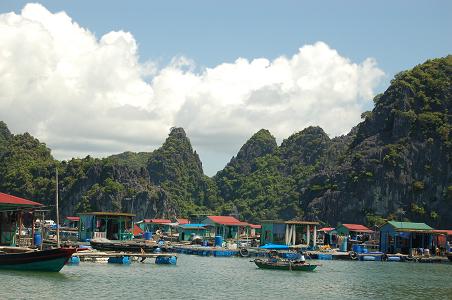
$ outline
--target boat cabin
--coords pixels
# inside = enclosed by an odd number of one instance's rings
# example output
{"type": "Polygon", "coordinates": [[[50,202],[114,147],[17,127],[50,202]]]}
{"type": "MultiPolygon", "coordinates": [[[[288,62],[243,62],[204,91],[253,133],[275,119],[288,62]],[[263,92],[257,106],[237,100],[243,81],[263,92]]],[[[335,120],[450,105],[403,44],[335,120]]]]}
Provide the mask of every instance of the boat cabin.
{"type": "Polygon", "coordinates": [[[386,253],[392,253],[413,254],[413,250],[420,249],[429,249],[432,243],[433,229],[425,223],[401,222],[393,221],[389,221],[380,228],[380,251],[386,253]]]}
{"type": "Polygon", "coordinates": [[[42,204],[22,198],[3,193],[0,193],[0,245],[5,246],[30,246],[33,244],[34,228],[34,217],[33,210],[42,206],[42,204]],[[26,230],[25,227],[31,227],[31,230],[26,230]],[[30,226],[24,226],[28,224],[30,226]]]}
{"type": "Polygon", "coordinates": [[[80,241],[87,241],[92,239],[103,238],[111,240],[129,240],[133,238],[133,220],[134,214],[114,212],[87,212],[85,213],[80,213],[79,236],[80,241]]]}
{"type": "Polygon", "coordinates": [[[227,239],[239,239],[241,234],[246,235],[246,228],[249,227],[249,223],[239,221],[235,217],[231,216],[208,216],[200,223],[203,224],[209,225],[213,228],[211,232],[218,236],[222,236],[224,240],[227,239]]]}
{"type": "Polygon", "coordinates": [[[261,222],[262,227],[261,232],[261,245],[268,244],[295,245],[303,245],[316,247],[317,243],[317,227],[319,226],[319,222],[309,221],[298,221],[294,220],[290,221],[276,220],[266,220],[261,222]]]}

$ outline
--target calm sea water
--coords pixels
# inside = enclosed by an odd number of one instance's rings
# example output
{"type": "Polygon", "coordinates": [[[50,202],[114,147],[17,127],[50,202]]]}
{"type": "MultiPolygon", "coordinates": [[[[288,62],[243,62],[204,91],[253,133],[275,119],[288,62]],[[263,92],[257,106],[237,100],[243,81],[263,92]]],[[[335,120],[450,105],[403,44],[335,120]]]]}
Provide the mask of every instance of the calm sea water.
{"type": "Polygon", "coordinates": [[[266,270],[259,270],[249,259],[239,258],[221,258],[180,255],[177,266],[156,265],[152,263],[133,263],[129,265],[117,265],[82,262],[79,266],[65,266],[61,272],[56,274],[24,272],[0,271],[0,299],[159,299],[379,299],[452,299],[452,264],[384,263],[380,262],[318,261],[324,264],[313,273],[266,270]]]}

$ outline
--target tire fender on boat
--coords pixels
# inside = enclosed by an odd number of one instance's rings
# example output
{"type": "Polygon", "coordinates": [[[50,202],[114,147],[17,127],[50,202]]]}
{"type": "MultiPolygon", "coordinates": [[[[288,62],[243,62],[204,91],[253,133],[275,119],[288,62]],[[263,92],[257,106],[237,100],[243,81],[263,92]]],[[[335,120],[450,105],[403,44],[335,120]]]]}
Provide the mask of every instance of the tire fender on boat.
{"type": "Polygon", "coordinates": [[[249,251],[245,248],[241,248],[239,252],[241,257],[248,257],[249,255],[249,251]]]}
{"type": "Polygon", "coordinates": [[[385,253],[382,257],[382,261],[387,261],[388,259],[388,255],[386,254],[385,253]]]}
{"type": "Polygon", "coordinates": [[[350,258],[353,260],[354,260],[358,259],[358,256],[356,252],[352,251],[349,253],[350,258]]]}

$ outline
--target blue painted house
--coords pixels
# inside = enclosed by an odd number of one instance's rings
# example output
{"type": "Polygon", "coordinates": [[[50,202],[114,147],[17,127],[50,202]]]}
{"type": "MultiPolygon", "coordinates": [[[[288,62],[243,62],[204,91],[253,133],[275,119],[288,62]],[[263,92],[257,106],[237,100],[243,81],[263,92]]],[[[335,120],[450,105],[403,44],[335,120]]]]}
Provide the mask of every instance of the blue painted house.
{"type": "Polygon", "coordinates": [[[394,253],[411,254],[413,249],[430,249],[431,247],[434,233],[433,228],[424,223],[403,222],[389,221],[380,228],[380,251],[386,253],[394,253]]]}
{"type": "Polygon", "coordinates": [[[211,228],[212,227],[206,224],[194,224],[188,223],[190,224],[183,224],[178,226],[179,237],[179,241],[191,241],[193,236],[199,236],[203,238],[206,237],[210,237],[211,235],[210,230],[211,228]]]}

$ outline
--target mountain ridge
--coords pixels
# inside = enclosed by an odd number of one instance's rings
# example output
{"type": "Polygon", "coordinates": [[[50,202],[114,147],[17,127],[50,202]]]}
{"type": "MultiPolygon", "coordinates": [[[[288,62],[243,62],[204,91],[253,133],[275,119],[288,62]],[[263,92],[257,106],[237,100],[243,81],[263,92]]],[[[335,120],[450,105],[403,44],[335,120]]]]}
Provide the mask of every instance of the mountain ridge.
{"type": "Polygon", "coordinates": [[[253,223],[263,219],[303,219],[318,220],[331,225],[344,221],[380,225],[384,219],[401,219],[427,222],[434,226],[452,226],[452,171],[450,154],[452,150],[451,124],[452,96],[452,55],[444,58],[430,60],[395,76],[387,90],[374,98],[375,108],[362,114],[363,121],[358,124],[346,135],[330,138],[320,127],[312,126],[290,135],[279,146],[271,132],[263,128],[251,136],[224,168],[211,177],[205,175],[199,158],[183,128],[174,127],[161,147],[151,152],[126,152],[101,159],[88,157],[60,162],[54,159],[46,146],[28,134],[11,134],[4,122],[0,122],[0,187],[2,191],[50,203],[53,196],[54,168],[58,168],[61,175],[62,213],[67,215],[86,210],[136,211],[137,218],[188,216],[196,214],[234,214],[253,223]]]}

